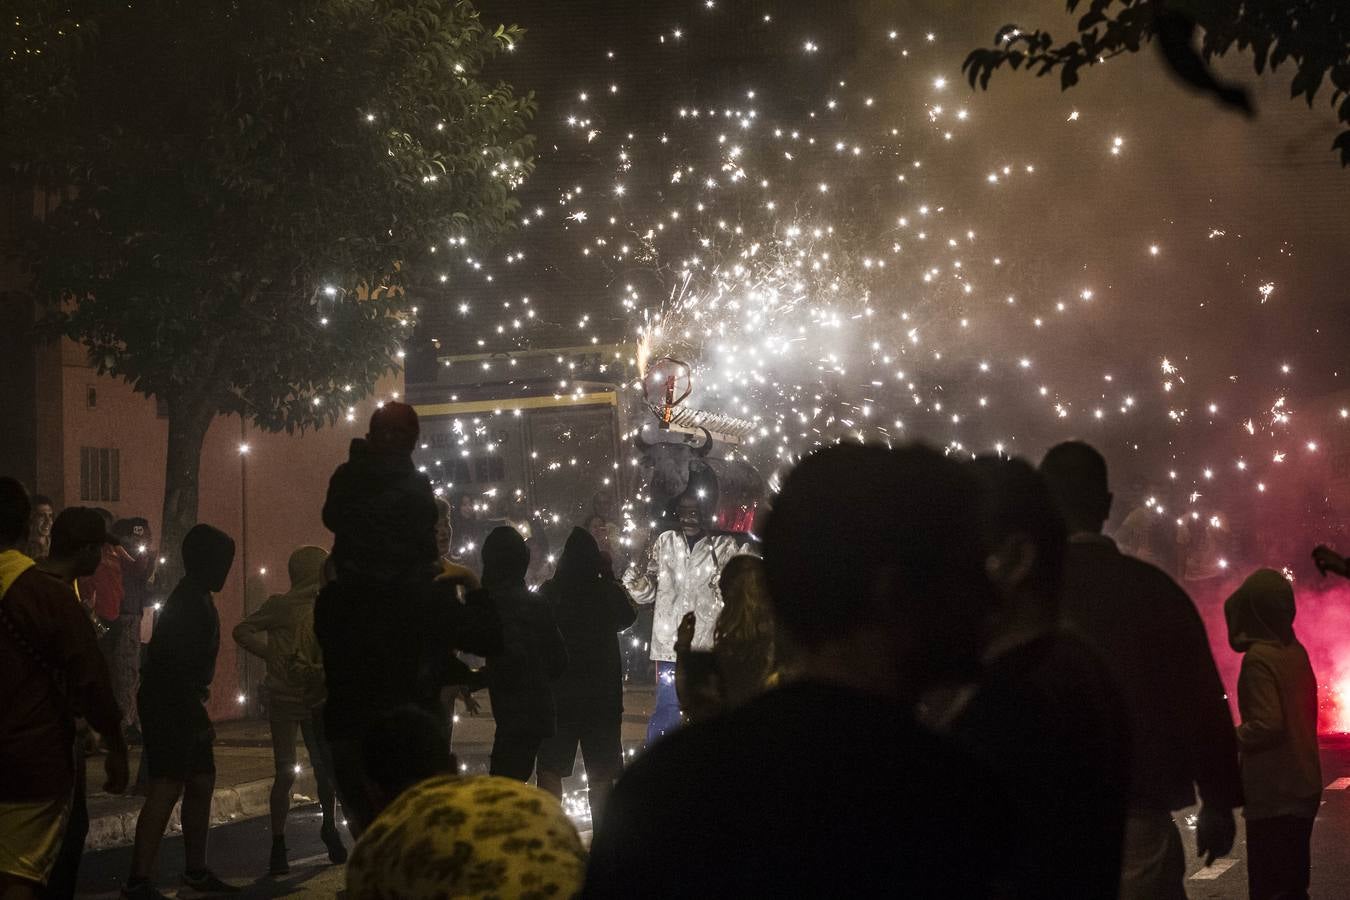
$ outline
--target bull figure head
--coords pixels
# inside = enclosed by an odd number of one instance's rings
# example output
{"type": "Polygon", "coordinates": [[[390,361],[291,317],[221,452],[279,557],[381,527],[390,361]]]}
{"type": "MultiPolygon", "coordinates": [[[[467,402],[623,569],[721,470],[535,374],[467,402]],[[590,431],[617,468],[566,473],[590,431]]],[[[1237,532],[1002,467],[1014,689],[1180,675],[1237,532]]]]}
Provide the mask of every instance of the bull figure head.
{"type": "Polygon", "coordinates": [[[713,439],[708,429],[701,429],[704,435],[704,442],[697,446],[687,443],[662,442],[654,443],[646,441],[639,432],[635,437],[635,445],[652,468],[651,481],[651,492],[660,509],[667,501],[683,493],[688,486],[691,467],[695,460],[707,456],[713,448],[713,439]]]}

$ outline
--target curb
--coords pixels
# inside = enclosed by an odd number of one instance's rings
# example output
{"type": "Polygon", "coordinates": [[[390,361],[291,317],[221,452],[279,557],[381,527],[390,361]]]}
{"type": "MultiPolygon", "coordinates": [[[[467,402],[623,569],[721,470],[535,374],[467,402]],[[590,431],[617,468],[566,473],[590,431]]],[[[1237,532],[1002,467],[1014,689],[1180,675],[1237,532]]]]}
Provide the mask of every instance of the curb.
{"type": "MultiPolygon", "coordinates": [[[[212,797],[210,815],[211,827],[268,815],[272,778],[266,778],[215,789],[212,797]]],[[[86,843],[86,850],[100,850],[133,844],[140,809],[133,811],[113,813],[91,818],[86,843]]],[[[309,770],[298,775],[292,789],[291,808],[316,802],[313,798],[317,793],[313,774],[309,770]]],[[[181,834],[180,805],[174,805],[166,834],[181,834]]]]}

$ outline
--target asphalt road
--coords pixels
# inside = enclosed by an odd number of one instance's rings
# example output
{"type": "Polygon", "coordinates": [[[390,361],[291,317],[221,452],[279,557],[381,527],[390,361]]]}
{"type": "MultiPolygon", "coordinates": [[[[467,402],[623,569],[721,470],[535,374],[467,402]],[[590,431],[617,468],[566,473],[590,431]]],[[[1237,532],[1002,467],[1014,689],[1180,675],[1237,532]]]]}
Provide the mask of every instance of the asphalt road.
{"type": "MultiPolygon", "coordinates": [[[[293,809],[286,829],[292,869],[288,877],[273,879],[264,876],[271,837],[267,819],[255,819],[212,829],[210,859],[220,877],[246,887],[243,898],[339,897],[345,882],[342,868],[330,864],[318,834],[320,818],[316,806],[293,809]]],[[[1324,780],[1328,787],[1313,837],[1312,897],[1319,898],[1350,897],[1350,737],[1327,739],[1322,752],[1324,780]]],[[[1193,900],[1246,897],[1245,837],[1240,823],[1233,854],[1204,869],[1194,855],[1194,833],[1188,822],[1195,810],[1186,810],[1176,814],[1187,849],[1188,866],[1186,891],[1193,900]]],[[[82,864],[79,897],[116,898],[129,864],[130,848],[87,853],[82,864]]],[[[160,860],[158,884],[165,893],[172,894],[183,865],[182,837],[166,838],[160,860]]],[[[589,822],[580,821],[579,828],[589,828],[589,822]]]]}

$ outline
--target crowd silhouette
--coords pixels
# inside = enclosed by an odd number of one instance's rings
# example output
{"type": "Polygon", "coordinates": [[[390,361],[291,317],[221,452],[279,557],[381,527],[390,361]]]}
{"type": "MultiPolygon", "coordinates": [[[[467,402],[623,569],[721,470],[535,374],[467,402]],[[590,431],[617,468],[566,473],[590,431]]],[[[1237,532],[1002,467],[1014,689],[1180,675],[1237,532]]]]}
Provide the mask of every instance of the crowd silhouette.
{"type": "MultiPolygon", "coordinates": [[[[411,406],[384,404],[333,476],[323,514],[334,548],[301,547],[290,556],[290,585],[233,629],[236,642],[264,660],[275,765],[268,873],[289,871],[284,833],[299,736],[316,771],[328,858],[347,865],[347,897],[891,896],[1184,898],[1185,856],[1173,813],[1199,802],[1195,846],[1207,864],[1232,851],[1239,807],[1245,817],[1250,897],[1307,897],[1311,833],[1320,802],[1316,677],[1294,630],[1295,590],[1279,571],[1255,571],[1225,604],[1231,650],[1242,655],[1235,724],[1198,612],[1184,590],[1154,565],[1126,554],[1103,532],[1113,502],[1104,458],[1078,441],[1054,446],[1037,467],[1013,458],[959,460],[923,446],[831,445],[804,458],[786,476],[765,517],[761,540],[714,531],[693,492],[673,502],[674,526],[653,538],[649,555],[616,578],[602,520],[572,529],[551,578],[531,589],[538,561],[519,529],[500,526],[481,536],[482,577],[451,558],[456,514],[411,463],[419,425],[411,406]],[[619,639],[642,603],[654,604],[655,709],[644,750],[625,768],[621,732],[625,685],[619,639]],[[496,728],[488,776],[462,775],[450,745],[455,706],[486,688],[496,728]],[[595,831],[588,851],[557,801],[580,749],[595,831]],[[355,842],[348,859],[339,820],[355,842]]],[[[96,630],[75,589],[108,555],[149,532],[112,528],[92,509],[53,510],[9,478],[0,479],[0,865],[0,897],[71,896],[87,821],[76,719],[103,737],[109,792],[127,789],[126,717],[96,630]]],[[[213,599],[233,565],[234,541],[202,523],[182,540],[183,577],[162,604],[134,693],[146,784],[125,898],[163,897],[153,880],[160,841],[181,797],[187,887],[207,894],[239,891],[211,871],[207,851],[214,731],[206,706],[221,634],[213,599]]],[[[1322,571],[1346,575],[1345,559],[1323,546],[1314,555],[1322,571]]]]}

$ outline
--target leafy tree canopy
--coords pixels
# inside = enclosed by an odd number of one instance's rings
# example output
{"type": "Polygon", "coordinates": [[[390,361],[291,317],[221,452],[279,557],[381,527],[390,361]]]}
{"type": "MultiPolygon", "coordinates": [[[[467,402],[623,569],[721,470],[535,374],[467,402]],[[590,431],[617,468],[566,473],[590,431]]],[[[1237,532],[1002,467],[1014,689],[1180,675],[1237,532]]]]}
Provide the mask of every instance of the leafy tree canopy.
{"type": "MultiPolygon", "coordinates": [[[[1077,38],[1059,45],[1048,32],[1006,25],[996,33],[993,47],[973,50],[962,64],[971,84],[987,88],[992,73],[1004,65],[1043,76],[1058,71],[1063,89],[1077,84],[1079,70],[1123,53],[1139,51],[1144,45],[1155,41],[1168,67],[1183,80],[1228,105],[1251,113],[1251,104],[1244,90],[1217,80],[1206,64],[1234,50],[1250,52],[1258,75],[1292,61],[1291,98],[1304,97],[1310,107],[1326,79],[1332,83],[1331,101],[1340,122],[1350,126],[1350,10],[1345,3],[1319,0],[1065,0],[1069,14],[1080,13],[1077,38]]],[[[1332,149],[1339,150],[1343,166],[1350,166],[1350,131],[1349,127],[1335,138],[1332,149]]]]}
{"type": "Polygon", "coordinates": [[[27,244],[37,289],[68,334],[84,343],[97,367],[168,403],[171,433],[226,413],[244,413],[265,429],[289,431],[333,422],[396,365],[416,302],[415,282],[451,240],[488,235],[506,226],[515,207],[514,190],[531,168],[531,140],[526,131],[534,100],[484,76],[484,68],[522,39],[519,28],[485,26],[468,0],[150,0],[113,4],[98,0],[14,0],[0,26],[0,155],[12,175],[48,187],[56,201],[27,244]]]}

